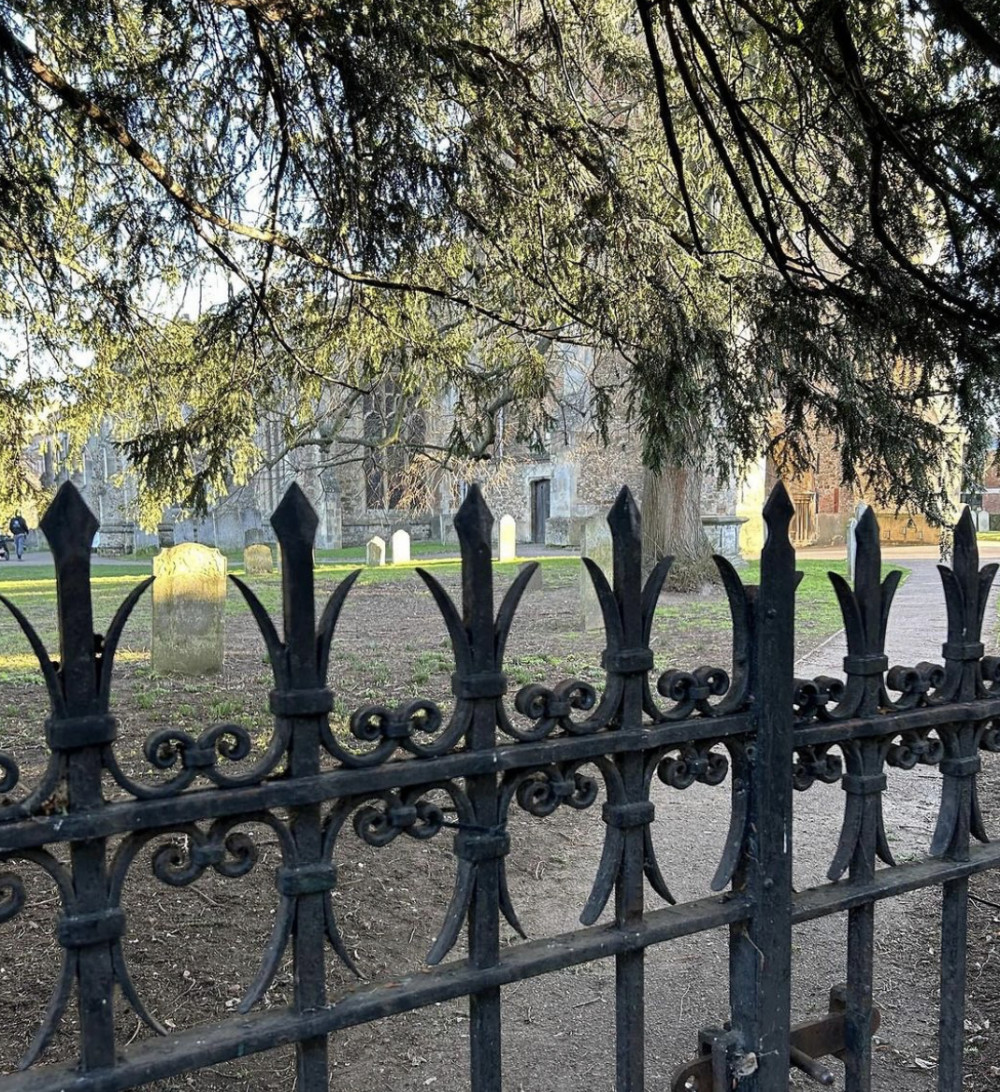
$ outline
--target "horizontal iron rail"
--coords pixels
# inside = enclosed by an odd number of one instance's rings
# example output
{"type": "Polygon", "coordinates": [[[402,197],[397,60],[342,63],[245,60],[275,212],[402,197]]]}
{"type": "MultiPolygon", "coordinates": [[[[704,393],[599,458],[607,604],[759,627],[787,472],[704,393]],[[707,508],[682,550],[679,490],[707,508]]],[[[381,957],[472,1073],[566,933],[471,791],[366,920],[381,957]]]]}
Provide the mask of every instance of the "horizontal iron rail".
{"type": "MultiPolygon", "coordinates": [[[[308,777],[269,780],[254,786],[190,789],[161,798],[112,802],[97,811],[78,814],[35,816],[0,824],[0,852],[124,833],[275,808],[304,805],[496,772],[501,773],[632,752],[644,752],[707,739],[721,740],[754,733],[748,713],[719,718],[695,717],[680,721],[578,736],[561,736],[530,743],[513,743],[482,751],[455,752],[432,758],[406,758],[372,767],[338,768],[308,777]]],[[[928,708],[884,713],[872,717],[797,726],[793,745],[802,747],[861,738],[886,737],[907,731],[944,725],[986,721],[1000,715],[1000,697],[928,708]]]]}
{"type": "Polygon", "coordinates": [[[971,848],[968,861],[926,859],[877,869],[873,881],[862,883],[838,881],[803,890],[793,895],[792,922],[798,924],[927,887],[940,885],[994,868],[1000,867],[1000,842],[971,848]]]}
{"type": "Polygon", "coordinates": [[[123,833],[274,808],[305,805],[485,774],[539,768],[622,753],[651,751],[696,740],[729,738],[753,732],[748,715],[716,718],[700,718],[634,729],[603,731],[589,735],[556,737],[530,743],[515,743],[481,751],[454,752],[431,758],[402,759],[373,767],[338,768],[312,776],[274,779],[252,786],[188,789],[173,796],[110,803],[99,810],[77,815],[34,816],[0,825],[0,851],[123,833]]]}
{"type": "Polygon", "coordinates": [[[505,950],[498,965],[477,969],[464,959],[387,984],[361,988],[318,1011],[296,1014],[287,1009],[259,1012],[149,1040],[122,1052],[115,1068],[82,1073],[72,1066],[51,1066],[0,1078],[0,1092],[114,1092],[288,1044],[497,987],[746,920],[750,913],[748,900],[727,894],[651,911],[634,929],[603,925],[527,942],[505,950]]]}
{"type": "Polygon", "coordinates": [[[888,711],[871,716],[832,721],[821,720],[796,725],[793,738],[795,748],[829,743],[833,744],[853,739],[886,737],[902,732],[987,721],[1000,715],[1000,698],[989,697],[969,702],[952,702],[909,710],[888,711]]]}
{"type": "MultiPolygon", "coordinates": [[[[463,959],[395,982],[358,989],[319,1011],[297,1015],[286,1009],[255,1013],[174,1033],[168,1038],[150,1040],[122,1053],[115,1068],[83,1074],[72,1066],[52,1066],[0,1078],[0,1092],[114,1092],[195,1069],[442,1002],[463,997],[475,989],[500,986],[747,920],[751,914],[749,900],[728,894],[650,911],[636,928],[624,929],[603,925],[530,941],[506,950],[497,966],[478,970],[463,959]]],[[[969,862],[926,860],[881,869],[872,883],[831,882],[794,895],[792,921],[799,924],[858,906],[949,881],[1000,866],[1000,843],[972,848],[969,862]]]]}

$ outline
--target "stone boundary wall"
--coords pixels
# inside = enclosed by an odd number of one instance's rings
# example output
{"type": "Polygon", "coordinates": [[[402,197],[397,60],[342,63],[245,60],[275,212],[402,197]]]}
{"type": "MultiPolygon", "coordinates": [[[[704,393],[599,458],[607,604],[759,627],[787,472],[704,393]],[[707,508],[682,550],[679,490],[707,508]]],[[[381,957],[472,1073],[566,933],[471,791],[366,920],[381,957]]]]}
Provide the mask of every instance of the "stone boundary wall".
{"type": "Polygon", "coordinates": [[[406,529],[414,542],[427,542],[433,539],[433,531],[438,521],[429,516],[421,516],[414,519],[399,518],[387,519],[370,519],[362,521],[344,520],[342,527],[342,542],[344,547],[365,545],[371,538],[377,535],[388,541],[394,529],[406,529]]]}

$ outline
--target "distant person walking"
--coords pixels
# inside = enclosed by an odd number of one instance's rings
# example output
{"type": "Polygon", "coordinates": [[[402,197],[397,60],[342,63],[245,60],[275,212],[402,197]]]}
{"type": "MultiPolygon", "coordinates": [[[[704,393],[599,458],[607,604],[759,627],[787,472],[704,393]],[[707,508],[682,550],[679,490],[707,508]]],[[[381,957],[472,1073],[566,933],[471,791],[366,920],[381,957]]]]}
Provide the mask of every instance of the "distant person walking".
{"type": "Polygon", "coordinates": [[[18,561],[21,561],[29,528],[27,523],[19,509],[10,521],[9,527],[14,539],[15,550],[18,561]]]}

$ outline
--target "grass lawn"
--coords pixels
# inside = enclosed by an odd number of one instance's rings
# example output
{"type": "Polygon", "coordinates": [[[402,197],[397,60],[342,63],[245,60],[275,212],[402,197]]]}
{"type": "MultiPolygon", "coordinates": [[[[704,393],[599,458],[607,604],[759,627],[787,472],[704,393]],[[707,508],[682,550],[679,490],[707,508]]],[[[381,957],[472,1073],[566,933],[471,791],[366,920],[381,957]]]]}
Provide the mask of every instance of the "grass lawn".
{"type": "MultiPolygon", "coordinates": [[[[846,563],[821,560],[797,560],[796,570],[804,574],[796,594],[796,642],[799,653],[819,643],[843,627],[839,605],[828,573],[834,571],[847,578],[846,563]]],[[[681,623],[691,614],[691,606],[685,600],[693,597],[675,597],[676,601],[657,607],[657,618],[675,624],[681,623]]],[[[729,608],[724,598],[720,597],[700,606],[699,610],[709,615],[720,626],[728,624],[729,608]]],[[[738,571],[743,584],[758,584],[760,579],[760,563],[755,561],[738,571]]],[[[895,568],[903,573],[902,582],[906,580],[909,570],[897,565],[886,564],[882,569],[882,579],[895,568]]]]}
{"type": "MultiPolygon", "coordinates": [[[[28,562],[0,564],[0,594],[14,603],[30,621],[53,657],[58,656],[58,631],[56,615],[56,587],[52,565],[28,562]]],[[[92,566],[91,576],[92,600],[96,631],[105,631],[120,603],[137,583],[151,574],[151,560],[139,559],[92,566]]],[[[424,567],[445,583],[459,579],[460,563],[454,558],[421,557],[406,564],[363,569],[356,585],[360,588],[406,583],[425,593],[415,568],[424,567]]],[[[27,681],[25,673],[39,678],[37,663],[13,617],[0,604],[0,681],[27,681]]],[[[148,660],[152,608],[149,590],[136,606],[126,628],[118,658],[120,662],[148,660]]],[[[325,600],[336,585],[360,565],[342,557],[353,551],[317,551],[315,575],[317,596],[325,600]]],[[[280,623],[281,601],[281,573],[246,577],[241,564],[230,564],[230,573],[247,581],[264,605],[280,623]]],[[[536,559],[543,565],[547,585],[555,587],[575,584],[581,563],[575,556],[553,556],[536,559]]],[[[523,558],[494,566],[498,589],[502,589],[515,577],[523,558]]],[[[246,616],[247,608],[239,591],[230,585],[226,600],[226,617],[246,616]]]]}
{"type": "MultiPolygon", "coordinates": [[[[0,593],[14,602],[27,616],[54,657],[58,653],[58,636],[55,609],[55,582],[51,564],[0,564],[0,593]]],[[[797,567],[804,575],[797,594],[796,625],[803,639],[814,633],[820,640],[841,628],[840,612],[827,573],[844,567],[828,561],[799,561],[797,567]]],[[[105,630],[120,602],[138,581],[149,575],[152,566],[147,558],[93,566],[92,595],[96,630],[105,630]]],[[[403,584],[418,594],[425,594],[414,570],[421,565],[447,585],[457,582],[461,567],[456,559],[424,556],[402,565],[363,569],[358,581],[358,589],[403,584]]],[[[657,622],[675,631],[692,620],[714,628],[728,624],[728,606],[723,595],[671,597],[657,608],[657,622]]],[[[0,622],[0,681],[28,681],[26,675],[38,678],[36,663],[13,617],[0,622]]],[[[152,595],[148,592],[140,600],[126,629],[119,658],[123,662],[148,661],[152,595]]],[[[324,597],[357,566],[346,551],[316,551],[316,595],[324,597]]],[[[535,559],[541,564],[546,588],[571,590],[579,580],[580,562],[576,556],[545,556],[535,559]]],[[[276,617],[281,611],[281,577],[278,572],[249,580],[265,607],[276,617]]],[[[522,560],[495,566],[498,593],[513,579],[522,560]]],[[[226,603],[226,617],[246,616],[246,606],[235,588],[230,588],[226,603]]],[[[759,563],[753,562],[740,571],[740,577],[747,585],[760,581],[759,563]]],[[[425,671],[418,667],[413,682],[420,682],[425,671]]],[[[243,577],[242,567],[232,566],[231,573],[243,577]]],[[[440,659],[436,649],[422,655],[440,659]]],[[[885,574],[894,566],[884,566],[885,574]]]]}

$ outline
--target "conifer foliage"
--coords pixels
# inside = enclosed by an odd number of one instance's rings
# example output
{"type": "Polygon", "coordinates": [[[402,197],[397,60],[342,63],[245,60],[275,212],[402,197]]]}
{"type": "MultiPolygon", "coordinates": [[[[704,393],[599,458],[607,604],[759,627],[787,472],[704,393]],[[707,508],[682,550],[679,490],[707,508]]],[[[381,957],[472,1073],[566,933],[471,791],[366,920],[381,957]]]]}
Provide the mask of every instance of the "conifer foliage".
{"type": "MultiPolygon", "coordinates": [[[[939,487],[926,454],[941,439],[939,407],[968,430],[970,459],[985,450],[999,391],[1000,12],[991,2],[922,0],[425,0],[0,0],[0,343],[4,437],[20,438],[33,415],[59,407],[58,428],[78,443],[110,409],[113,433],[145,477],[148,513],[167,501],[202,505],[256,467],[255,422],[273,413],[289,447],[350,440],[348,421],[364,396],[389,381],[407,406],[451,400],[455,426],[441,447],[467,457],[489,455],[499,419],[526,440],[539,439],[555,406],[559,356],[579,345],[593,348],[592,406],[598,416],[625,405],[641,430],[648,465],[697,460],[708,445],[725,466],[770,447],[778,457],[806,463],[817,418],[839,433],[845,478],[871,468],[897,498],[931,503],[939,487]]],[[[378,437],[353,437],[359,444],[405,442],[402,420],[378,437]]]]}

